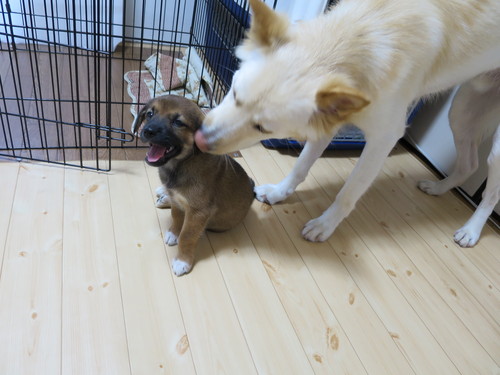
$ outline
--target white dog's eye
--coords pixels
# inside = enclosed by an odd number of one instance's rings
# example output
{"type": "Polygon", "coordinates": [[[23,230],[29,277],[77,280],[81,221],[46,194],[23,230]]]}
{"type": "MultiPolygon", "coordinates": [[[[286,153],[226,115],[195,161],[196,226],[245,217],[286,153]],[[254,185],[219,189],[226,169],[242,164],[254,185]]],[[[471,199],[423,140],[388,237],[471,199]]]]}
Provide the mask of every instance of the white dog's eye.
{"type": "Polygon", "coordinates": [[[270,133],[266,131],[262,126],[263,125],[258,124],[254,124],[253,126],[255,130],[256,130],[261,133],[270,133]]]}
{"type": "Polygon", "coordinates": [[[261,133],[266,134],[272,134],[272,132],[265,129],[262,125],[258,124],[254,124],[253,127],[256,130],[261,133]]]}

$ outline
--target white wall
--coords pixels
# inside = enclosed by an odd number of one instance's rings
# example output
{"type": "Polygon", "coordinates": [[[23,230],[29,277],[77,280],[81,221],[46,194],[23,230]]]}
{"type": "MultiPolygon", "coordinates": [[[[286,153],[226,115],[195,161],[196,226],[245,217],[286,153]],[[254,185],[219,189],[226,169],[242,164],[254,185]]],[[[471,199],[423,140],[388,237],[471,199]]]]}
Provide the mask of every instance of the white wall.
{"type": "MultiPolygon", "coordinates": [[[[22,0],[18,1],[10,1],[13,30],[10,29],[4,1],[0,31],[9,34],[13,31],[15,43],[26,43],[26,39],[35,39],[37,43],[49,42],[103,51],[113,50],[123,37],[136,40],[140,38],[153,41],[188,42],[195,0],[176,1],[172,0],[91,0],[75,0],[75,8],[72,0],[53,1],[39,0],[22,0]],[[94,34],[105,34],[99,38],[93,37],[94,34]],[[113,25],[110,30],[109,20],[111,16],[113,25]],[[111,39],[105,36],[111,33],[115,37],[111,39]],[[173,30],[182,31],[174,34],[173,30]]],[[[276,10],[288,14],[292,22],[303,19],[313,18],[325,9],[327,0],[279,0],[276,10]]],[[[12,38],[1,35],[0,40],[11,42],[12,38]]],[[[274,0],[265,0],[269,5],[273,6],[274,0]]],[[[205,2],[199,1],[197,6],[202,6],[205,2]]]]}
{"type": "Polygon", "coordinates": [[[137,0],[135,1],[127,1],[126,5],[125,30],[125,37],[137,39],[140,38],[147,40],[180,42],[186,43],[190,40],[188,35],[191,26],[195,0],[186,0],[181,2],[170,0],[157,1],[151,0],[137,0]],[[173,29],[182,32],[174,33],[173,29]]]}
{"type": "MultiPolygon", "coordinates": [[[[328,2],[327,0],[311,0],[307,1],[301,0],[279,0],[276,6],[276,10],[283,13],[287,14],[292,22],[300,20],[306,20],[311,19],[315,17],[324,11],[328,2]]],[[[266,3],[272,5],[274,2],[274,0],[266,0],[266,3]]]]}
{"type": "MultiPolygon", "coordinates": [[[[75,0],[75,7],[72,0],[60,1],[26,0],[10,1],[12,25],[11,30],[4,1],[0,31],[6,33],[13,33],[15,43],[22,44],[31,39],[38,43],[48,42],[61,44],[105,51],[112,49],[121,41],[122,27],[118,25],[110,26],[110,16],[113,24],[121,23],[123,16],[123,0],[106,0],[95,1],[75,0]],[[111,34],[117,37],[111,39],[105,36],[111,34]],[[92,37],[100,34],[104,35],[100,37],[92,37]],[[113,5],[112,9],[109,8],[112,1],[113,5]]],[[[12,38],[1,34],[1,42],[12,42],[12,38]]]]}

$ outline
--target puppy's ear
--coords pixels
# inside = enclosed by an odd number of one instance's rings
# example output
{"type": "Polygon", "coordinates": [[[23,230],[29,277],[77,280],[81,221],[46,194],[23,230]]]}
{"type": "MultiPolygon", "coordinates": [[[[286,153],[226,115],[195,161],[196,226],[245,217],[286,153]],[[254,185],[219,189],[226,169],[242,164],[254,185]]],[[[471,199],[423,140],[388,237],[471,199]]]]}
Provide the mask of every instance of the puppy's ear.
{"type": "Polygon", "coordinates": [[[316,104],[318,109],[321,113],[334,116],[339,120],[345,120],[350,115],[360,111],[370,103],[363,93],[355,88],[338,80],[330,80],[320,88],[316,94],[316,104]]]}
{"type": "Polygon", "coordinates": [[[285,43],[288,39],[287,35],[289,24],[288,18],[277,13],[270,8],[261,0],[249,0],[250,6],[252,10],[251,25],[247,35],[246,46],[249,48],[253,47],[270,48],[285,43]]]}
{"type": "Polygon", "coordinates": [[[138,114],[135,119],[132,125],[131,130],[132,134],[136,134],[140,128],[141,125],[145,118],[146,114],[149,109],[149,105],[145,105],[138,114]]]}

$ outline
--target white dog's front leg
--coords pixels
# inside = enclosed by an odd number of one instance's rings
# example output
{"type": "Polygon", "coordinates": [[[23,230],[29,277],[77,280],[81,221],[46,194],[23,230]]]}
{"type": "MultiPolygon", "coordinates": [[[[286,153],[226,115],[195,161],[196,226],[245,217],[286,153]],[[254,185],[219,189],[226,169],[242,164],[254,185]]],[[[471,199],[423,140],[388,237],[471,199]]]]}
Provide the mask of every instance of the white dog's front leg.
{"type": "Polygon", "coordinates": [[[273,204],[282,201],[292,194],[300,183],[304,181],[312,165],[321,155],[331,140],[330,136],[316,141],[307,141],[291,172],[282,181],[277,184],[268,184],[255,187],[256,198],[262,202],[273,204]]]}
{"type": "Polygon", "coordinates": [[[327,240],[342,221],[353,209],[356,203],[362,195],[369,187],[375,179],[381,169],[386,158],[397,141],[402,136],[402,132],[397,130],[392,133],[379,134],[375,137],[367,138],[365,147],[355,167],[337,196],[333,204],[319,217],[309,221],[303,229],[302,234],[305,239],[315,242],[321,242],[327,240]]]}

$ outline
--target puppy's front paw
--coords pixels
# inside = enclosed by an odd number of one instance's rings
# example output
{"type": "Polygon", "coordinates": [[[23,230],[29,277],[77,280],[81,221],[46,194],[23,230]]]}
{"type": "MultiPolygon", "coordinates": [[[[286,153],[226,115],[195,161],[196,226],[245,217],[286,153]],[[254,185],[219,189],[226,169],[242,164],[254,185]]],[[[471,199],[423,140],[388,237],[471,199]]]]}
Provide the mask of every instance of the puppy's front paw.
{"type": "Polygon", "coordinates": [[[440,195],[444,192],[440,190],[440,186],[439,182],[427,180],[422,180],[418,182],[418,188],[424,192],[430,195],[440,195]]]}
{"type": "Polygon", "coordinates": [[[472,247],[478,242],[480,235],[480,231],[474,230],[474,229],[467,226],[464,226],[455,232],[454,237],[455,242],[461,246],[462,247],[472,247]]]}
{"type": "Polygon", "coordinates": [[[323,219],[321,216],[309,221],[304,227],[302,231],[302,236],[307,240],[313,242],[324,242],[330,237],[333,232],[335,228],[331,227],[330,221],[323,219]]]}
{"type": "Polygon", "coordinates": [[[174,246],[177,245],[178,241],[178,236],[172,232],[171,231],[167,231],[166,233],[165,231],[164,239],[165,243],[170,246],[174,246]]]}
{"type": "Polygon", "coordinates": [[[163,194],[165,195],[158,196],[156,202],[155,201],[155,206],[158,208],[169,208],[171,207],[171,203],[170,198],[168,194],[163,194]]]}
{"type": "Polygon", "coordinates": [[[192,268],[192,264],[189,263],[185,261],[181,260],[177,258],[174,258],[172,262],[172,269],[175,275],[177,276],[181,276],[190,272],[192,268]]]}
{"type": "Polygon", "coordinates": [[[169,208],[171,207],[171,203],[170,198],[164,185],[160,185],[155,191],[157,198],[155,205],[158,208],[169,208]]]}
{"type": "Polygon", "coordinates": [[[293,189],[281,186],[281,184],[265,184],[267,185],[255,186],[254,191],[258,200],[265,203],[271,204],[271,205],[284,200],[293,193],[293,189]]]}
{"type": "Polygon", "coordinates": [[[167,190],[165,186],[166,185],[161,185],[156,188],[155,193],[157,197],[162,195],[167,194],[167,190]]]}

